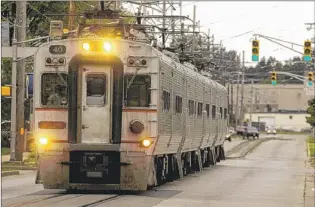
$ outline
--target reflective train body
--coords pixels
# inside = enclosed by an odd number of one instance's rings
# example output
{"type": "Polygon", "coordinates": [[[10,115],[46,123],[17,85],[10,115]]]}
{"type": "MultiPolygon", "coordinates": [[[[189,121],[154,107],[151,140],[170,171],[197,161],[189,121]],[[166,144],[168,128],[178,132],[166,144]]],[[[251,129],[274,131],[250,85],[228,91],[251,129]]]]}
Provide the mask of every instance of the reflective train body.
{"type": "Polygon", "coordinates": [[[39,174],[45,189],[125,190],[143,191],[150,187],[179,178],[193,171],[198,171],[225,158],[223,145],[228,123],[227,104],[227,92],[226,88],[188,67],[183,65],[147,44],[127,40],[86,38],[84,39],[70,39],[51,42],[41,45],[35,55],[34,90],[34,133],[38,144],[39,162],[39,174]]]}

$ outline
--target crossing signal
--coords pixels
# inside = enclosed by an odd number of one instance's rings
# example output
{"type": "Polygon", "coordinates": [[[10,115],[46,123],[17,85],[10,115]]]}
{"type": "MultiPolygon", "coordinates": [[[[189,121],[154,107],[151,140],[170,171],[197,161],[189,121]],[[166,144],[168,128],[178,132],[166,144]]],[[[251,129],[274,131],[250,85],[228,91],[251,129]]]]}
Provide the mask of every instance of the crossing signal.
{"type": "Polygon", "coordinates": [[[304,61],[308,62],[311,61],[311,56],[312,52],[311,47],[311,42],[310,40],[306,40],[305,42],[304,40],[304,57],[303,55],[304,61]]]}
{"type": "Polygon", "coordinates": [[[310,86],[314,85],[313,84],[314,78],[314,73],[312,72],[308,72],[308,78],[307,76],[308,81],[307,85],[310,86]]]}
{"type": "Polygon", "coordinates": [[[253,40],[252,43],[252,61],[259,61],[259,40],[253,40]]]}
{"type": "Polygon", "coordinates": [[[273,86],[275,86],[277,82],[276,72],[272,72],[271,75],[271,82],[273,86]]]}

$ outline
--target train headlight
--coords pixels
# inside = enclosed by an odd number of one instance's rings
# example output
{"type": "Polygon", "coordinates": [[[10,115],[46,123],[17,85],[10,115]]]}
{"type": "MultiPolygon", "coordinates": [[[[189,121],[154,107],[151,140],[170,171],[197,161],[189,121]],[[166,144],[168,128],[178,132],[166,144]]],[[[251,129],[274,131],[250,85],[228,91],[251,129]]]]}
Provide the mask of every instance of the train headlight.
{"type": "Polygon", "coordinates": [[[136,134],[140,133],[144,130],[144,126],[140,121],[134,120],[130,122],[130,130],[134,133],[138,133],[136,134]]]}
{"type": "Polygon", "coordinates": [[[84,42],[82,46],[84,50],[89,51],[90,49],[90,44],[85,42],[85,44],[84,42]]]}
{"type": "Polygon", "coordinates": [[[144,59],[143,60],[142,58],[141,63],[144,67],[147,63],[148,62],[144,59]]]}
{"type": "Polygon", "coordinates": [[[138,66],[140,65],[140,60],[137,59],[135,62],[135,65],[138,66]]]}
{"type": "Polygon", "coordinates": [[[47,145],[48,143],[48,139],[45,137],[40,137],[38,141],[39,144],[42,145],[47,145]]]}
{"type": "Polygon", "coordinates": [[[104,42],[103,44],[103,48],[106,52],[110,52],[112,49],[112,45],[108,42],[104,42]]]}
{"type": "Polygon", "coordinates": [[[152,141],[150,139],[144,138],[146,139],[141,140],[141,146],[147,148],[151,146],[152,145],[152,141]]]}

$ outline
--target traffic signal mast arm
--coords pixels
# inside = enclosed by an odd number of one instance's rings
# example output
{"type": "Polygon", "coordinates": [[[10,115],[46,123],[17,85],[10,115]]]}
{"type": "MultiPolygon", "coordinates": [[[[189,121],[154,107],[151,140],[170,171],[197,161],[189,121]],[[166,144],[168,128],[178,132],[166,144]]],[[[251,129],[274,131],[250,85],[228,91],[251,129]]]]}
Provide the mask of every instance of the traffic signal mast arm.
{"type": "MultiPolygon", "coordinates": [[[[286,75],[290,77],[294,78],[301,81],[305,81],[305,77],[303,76],[297,75],[292,73],[286,72],[278,72],[278,71],[275,73],[279,74],[286,75]]],[[[269,73],[269,74],[274,72],[275,71],[271,71],[267,73],[269,73]]]]}
{"type": "Polygon", "coordinates": [[[286,41],[279,39],[271,37],[266,36],[264,35],[258,34],[254,34],[255,38],[256,36],[264,38],[268,40],[281,46],[291,50],[299,54],[303,55],[303,53],[293,49],[293,45],[300,46],[300,47],[304,47],[304,46],[299,44],[287,41],[286,41]],[[288,43],[292,44],[292,48],[286,46],[280,43],[276,42],[277,41],[284,42],[284,43],[288,43]],[[273,40],[277,40],[275,41],[273,40]]]}

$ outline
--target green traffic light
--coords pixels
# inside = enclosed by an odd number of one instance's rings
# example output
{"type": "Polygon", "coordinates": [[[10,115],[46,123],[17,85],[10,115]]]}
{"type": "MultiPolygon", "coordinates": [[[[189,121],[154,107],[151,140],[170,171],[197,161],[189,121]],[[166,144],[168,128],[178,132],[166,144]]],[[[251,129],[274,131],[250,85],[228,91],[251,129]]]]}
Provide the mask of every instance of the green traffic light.
{"type": "Polygon", "coordinates": [[[277,81],[276,80],[272,80],[271,82],[273,86],[275,86],[277,81]]]}
{"type": "Polygon", "coordinates": [[[312,81],[308,81],[307,85],[310,86],[314,85],[313,84],[312,81]]]}
{"type": "Polygon", "coordinates": [[[304,57],[304,61],[309,62],[311,61],[311,56],[304,56],[303,59],[304,57]]]}
{"type": "Polygon", "coordinates": [[[259,56],[257,55],[252,55],[252,61],[259,61],[259,56]]]}

